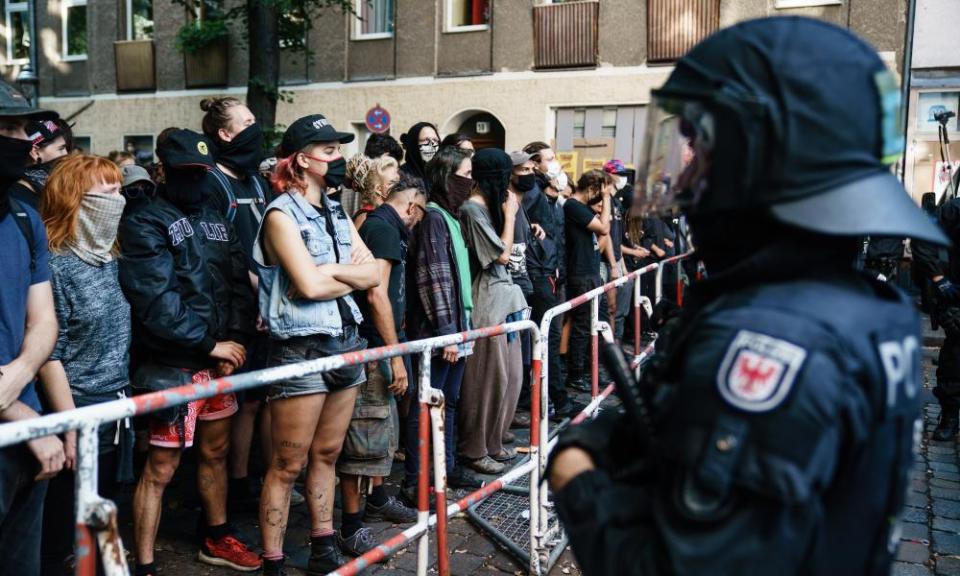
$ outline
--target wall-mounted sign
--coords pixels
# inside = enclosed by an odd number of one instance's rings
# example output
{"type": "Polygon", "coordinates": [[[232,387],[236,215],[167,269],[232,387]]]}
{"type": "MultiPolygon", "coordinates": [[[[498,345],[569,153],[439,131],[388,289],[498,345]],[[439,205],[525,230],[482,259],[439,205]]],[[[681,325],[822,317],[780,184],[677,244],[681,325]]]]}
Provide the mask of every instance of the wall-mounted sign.
{"type": "Polygon", "coordinates": [[[479,135],[486,134],[490,133],[491,127],[489,121],[476,121],[476,133],[479,135]]]}
{"type": "Polygon", "coordinates": [[[366,127],[373,133],[384,133],[388,131],[390,127],[391,119],[389,112],[378,103],[367,112],[365,120],[366,127]]]}

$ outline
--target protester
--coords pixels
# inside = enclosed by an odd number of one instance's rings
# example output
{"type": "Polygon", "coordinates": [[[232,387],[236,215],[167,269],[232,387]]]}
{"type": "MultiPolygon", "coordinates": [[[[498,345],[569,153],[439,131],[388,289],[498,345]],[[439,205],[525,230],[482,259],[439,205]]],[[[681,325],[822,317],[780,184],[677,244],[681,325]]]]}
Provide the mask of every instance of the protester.
{"type": "Polygon", "coordinates": [[[72,151],[73,136],[70,126],[60,119],[31,122],[27,127],[27,131],[33,142],[33,148],[30,153],[31,163],[24,172],[23,178],[12,187],[10,192],[13,197],[39,211],[40,200],[46,181],[57,162],[72,151]]]}
{"type": "MultiPolygon", "coordinates": [[[[343,181],[346,166],[339,145],[353,141],[353,134],[337,132],[324,116],[317,114],[300,118],[288,127],[278,150],[280,158],[273,183],[277,198],[269,206],[254,251],[260,277],[260,313],[269,329],[271,344],[268,366],[281,366],[364,349],[367,343],[357,332],[363,319],[350,293],[379,285],[379,267],[342,207],[326,195],[343,181]]],[[[260,518],[263,546],[264,574],[282,574],[284,565],[283,540],[287,522],[291,489],[302,469],[307,466],[306,490],[311,522],[311,552],[307,574],[326,574],[344,563],[332,524],[335,480],[334,469],[353,410],[358,388],[366,379],[362,365],[349,365],[333,371],[275,382],[267,392],[272,421],[272,461],[265,478],[261,499],[260,518]]]]}
{"type": "MultiPolygon", "coordinates": [[[[412,524],[417,518],[417,511],[403,504],[393,496],[387,495],[383,481],[390,473],[399,438],[399,420],[395,397],[401,397],[406,393],[410,379],[403,357],[366,363],[367,380],[360,387],[351,422],[337,467],[343,499],[343,511],[339,542],[343,550],[359,556],[375,547],[373,533],[362,524],[362,520],[412,524]],[[360,510],[361,488],[364,478],[368,479],[369,492],[364,511],[360,510]]],[[[379,285],[362,293],[355,293],[355,300],[365,320],[360,327],[360,333],[372,348],[404,342],[403,326],[406,304],[406,265],[410,230],[421,218],[425,203],[425,190],[420,180],[404,175],[386,191],[384,203],[371,212],[358,232],[376,260],[379,272],[379,285]]]]}
{"type": "Polygon", "coordinates": [[[141,204],[148,203],[156,196],[157,190],[157,186],[151,179],[149,174],[145,168],[135,165],[127,165],[120,167],[122,180],[121,193],[126,200],[124,208],[124,215],[129,213],[141,204]]]}
{"type": "MultiPolygon", "coordinates": [[[[59,412],[126,397],[129,383],[128,364],[131,339],[130,308],[121,290],[118,275],[117,231],[126,200],[120,193],[121,171],[108,159],[77,153],[61,161],[51,174],[40,202],[51,251],[50,266],[59,333],[56,348],[39,372],[49,408],[59,412]]],[[[44,574],[63,573],[74,544],[74,473],[64,471],[50,482],[44,509],[42,554],[44,574]]],[[[132,455],[133,432],[128,418],[100,426],[98,444],[98,495],[114,499],[119,484],[133,482],[132,455]]],[[[73,471],[76,463],[76,432],[66,434],[66,469],[73,471]]]]}
{"type": "MultiPolygon", "coordinates": [[[[136,158],[134,154],[127,151],[114,150],[108,153],[108,159],[115,163],[121,168],[128,165],[136,165],[136,158]]],[[[158,136],[158,142],[161,137],[158,136]]]]}
{"type": "MultiPolygon", "coordinates": [[[[264,136],[260,125],[248,107],[234,97],[204,98],[199,107],[205,112],[202,122],[203,133],[216,145],[211,149],[219,171],[210,171],[210,176],[223,193],[210,195],[211,206],[220,212],[233,225],[248,262],[250,288],[255,294],[257,289],[256,269],[252,259],[253,246],[268,202],[272,199],[269,185],[258,172],[264,153],[264,136]]],[[[267,390],[261,387],[237,393],[240,410],[232,422],[229,463],[230,504],[238,509],[256,510],[260,490],[259,482],[249,476],[249,460],[257,417],[267,390]]],[[[249,342],[247,364],[238,371],[256,370],[265,367],[267,340],[266,334],[259,334],[249,342]]],[[[262,418],[261,434],[269,446],[269,415],[262,418]]]]}
{"type": "Polygon", "coordinates": [[[432,182],[426,171],[426,166],[438,152],[440,141],[437,129],[434,125],[428,122],[418,122],[411,127],[408,132],[402,135],[400,139],[402,145],[406,152],[405,157],[405,162],[401,167],[401,171],[413,176],[421,178],[425,183],[430,193],[432,182]]]}
{"type": "Polygon", "coordinates": [[[348,171],[353,183],[353,190],[358,191],[360,207],[352,216],[354,224],[358,229],[362,226],[368,215],[385,201],[389,189],[399,178],[399,166],[396,160],[389,156],[385,156],[372,159],[368,158],[364,155],[356,155],[357,161],[351,164],[352,172],[348,171]]]}
{"type": "MultiPolygon", "coordinates": [[[[33,146],[26,132],[27,122],[33,120],[53,120],[55,113],[34,109],[23,96],[6,83],[0,81],[0,270],[4,270],[4,279],[0,284],[0,421],[25,420],[39,416],[41,408],[34,382],[38,371],[48,358],[56,343],[58,332],[48,261],[47,236],[39,214],[30,207],[11,198],[10,189],[23,175],[33,146]]],[[[48,481],[61,470],[65,461],[63,442],[54,435],[28,441],[23,445],[0,448],[0,553],[4,572],[26,576],[39,573],[43,503],[48,481]]]]}
{"type": "MultiPolygon", "coordinates": [[[[161,197],[140,207],[122,220],[119,234],[121,249],[120,282],[130,303],[137,337],[150,356],[134,375],[134,386],[142,390],[159,390],[190,383],[199,384],[233,372],[246,362],[245,342],[250,338],[254,324],[254,301],[240,241],[227,220],[209,207],[209,195],[221,192],[210,188],[207,172],[215,168],[207,140],[189,130],[175,130],[157,144],[166,177],[161,197]]],[[[179,465],[182,449],[198,444],[197,485],[206,522],[199,539],[199,561],[246,571],[260,567],[258,556],[232,535],[227,523],[227,454],[229,449],[230,419],[238,410],[236,396],[230,392],[150,415],[150,445],[147,461],[134,494],[134,533],[136,542],[137,576],[155,575],[154,549],[164,491],[179,465]]]]}
{"type": "MultiPolygon", "coordinates": [[[[464,152],[453,148],[445,148],[437,153],[430,166],[429,201],[425,216],[416,229],[410,259],[412,270],[408,283],[412,296],[409,301],[407,315],[408,338],[419,339],[456,333],[470,329],[473,308],[471,275],[468,252],[459,220],[461,207],[470,195],[473,186],[471,160],[464,152]]],[[[472,343],[464,343],[435,350],[430,369],[431,386],[441,390],[444,395],[445,456],[448,480],[452,485],[470,480],[455,465],[454,447],[457,408],[466,357],[472,353],[472,343]]],[[[415,503],[418,470],[420,465],[416,437],[410,432],[418,429],[419,411],[411,409],[408,417],[404,483],[401,494],[407,503],[415,503]]],[[[419,358],[415,358],[414,369],[419,363],[419,358]]]]}
{"type": "MultiPolygon", "coordinates": [[[[517,218],[520,211],[519,197],[507,191],[514,166],[509,155],[499,149],[484,149],[473,157],[474,188],[469,200],[461,206],[460,215],[470,256],[474,310],[472,321],[478,326],[492,326],[524,318],[527,306],[521,287],[515,283],[508,266],[515,256],[517,218]]],[[[523,378],[523,371],[520,341],[517,334],[509,334],[476,340],[473,354],[467,359],[460,400],[458,429],[459,433],[458,451],[470,468],[483,474],[500,474],[506,467],[505,462],[516,457],[516,450],[503,445],[515,413],[523,378]]]]}
{"type": "Polygon", "coordinates": [[[446,136],[440,143],[440,147],[444,147],[449,146],[457,148],[472,156],[475,152],[475,148],[469,136],[461,133],[453,133],[446,136]]]}
{"type": "MultiPolygon", "coordinates": [[[[564,204],[567,266],[567,297],[571,299],[600,286],[600,263],[598,235],[608,235],[610,230],[610,198],[613,188],[603,171],[591,170],[580,177],[575,192],[564,204]],[[600,215],[595,214],[588,206],[596,197],[600,198],[600,215]]],[[[591,390],[591,381],[585,365],[589,356],[591,313],[590,306],[579,306],[571,312],[572,326],[567,357],[567,385],[577,390],[586,391],[591,390]]],[[[601,295],[599,305],[602,317],[606,316],[607,303],[605,295],[601,295]]]]}
{"type": "Polygon", "coordinates": [[[369,136],[364,148],[364,155],[372,159],[378,158],[385,155],[394,158],[398,163],[403,161],[403,149],[398,141],[388,134],[375,134],[369,136]]]}

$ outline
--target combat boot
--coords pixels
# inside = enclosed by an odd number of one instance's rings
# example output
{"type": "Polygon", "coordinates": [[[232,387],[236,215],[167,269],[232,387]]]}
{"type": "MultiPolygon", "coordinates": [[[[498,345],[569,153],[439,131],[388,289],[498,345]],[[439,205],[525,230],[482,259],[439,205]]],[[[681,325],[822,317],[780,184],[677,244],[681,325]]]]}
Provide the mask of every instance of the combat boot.
{"type": "Polygon", "coordinates": [[[334,535],[318,538],[311,538],[311,553],[306,572],[307,576],[323,576],[339,568],[346,562],[337,543],[334,535]]]}
{"type": "Polygon", "coordinates": [[[942,407],[938,424],[932,435],[932,439],[936,441],[948,441],[954,439],[960,431],[960,411],[956,408],[950,408],[942,407]]]}

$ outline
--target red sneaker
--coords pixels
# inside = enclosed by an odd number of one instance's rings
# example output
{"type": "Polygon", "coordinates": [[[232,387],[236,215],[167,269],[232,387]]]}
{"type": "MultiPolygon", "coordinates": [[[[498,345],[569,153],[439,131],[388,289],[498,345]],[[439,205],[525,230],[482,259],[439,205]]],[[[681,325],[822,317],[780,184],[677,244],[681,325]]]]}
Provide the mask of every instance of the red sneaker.
{"type": "Polygon", "coordinates": [[[217,541],[207,537],[198,554],[198,560],[207,564],[231,568],[238,571],[249,572],[257,570],[261,567],[261,561],[258,555],[244,544],[232,536],[228,535],[217,541]]]}

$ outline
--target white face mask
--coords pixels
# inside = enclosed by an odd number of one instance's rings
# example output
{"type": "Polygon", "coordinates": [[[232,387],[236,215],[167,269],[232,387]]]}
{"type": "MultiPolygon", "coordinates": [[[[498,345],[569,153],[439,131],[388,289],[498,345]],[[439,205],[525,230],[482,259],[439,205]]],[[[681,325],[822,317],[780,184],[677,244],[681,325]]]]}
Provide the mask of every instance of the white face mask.
{"type": "Polygon", "coordinates": [[[428,144],[422,144],[424,145],[419,145],[419,149],[421,157],[425,163],[430,161],[436,154],[438,150],[438,145],[428,144]]]}
{"type": "Polygon", "coordinates": [[[627,184],[627,178],[624,176],[620,176],[617,180],[616,189],[618,190],[622,190],[627,184]]]}
{"type": "Polygon", "coordinates": [[[561,166],[559,162],[555,160],[548,162],[547,173],[547,177],[551,179],[557,179],[562,174],[563,174],[561,166]]]}
{"type": "Polygon", "coordinates": [[[565,190],[569,182],[567,175],[561,171],[557,177],[556,175],[556,179],[558,187],[558,191],[565,190]]]}

